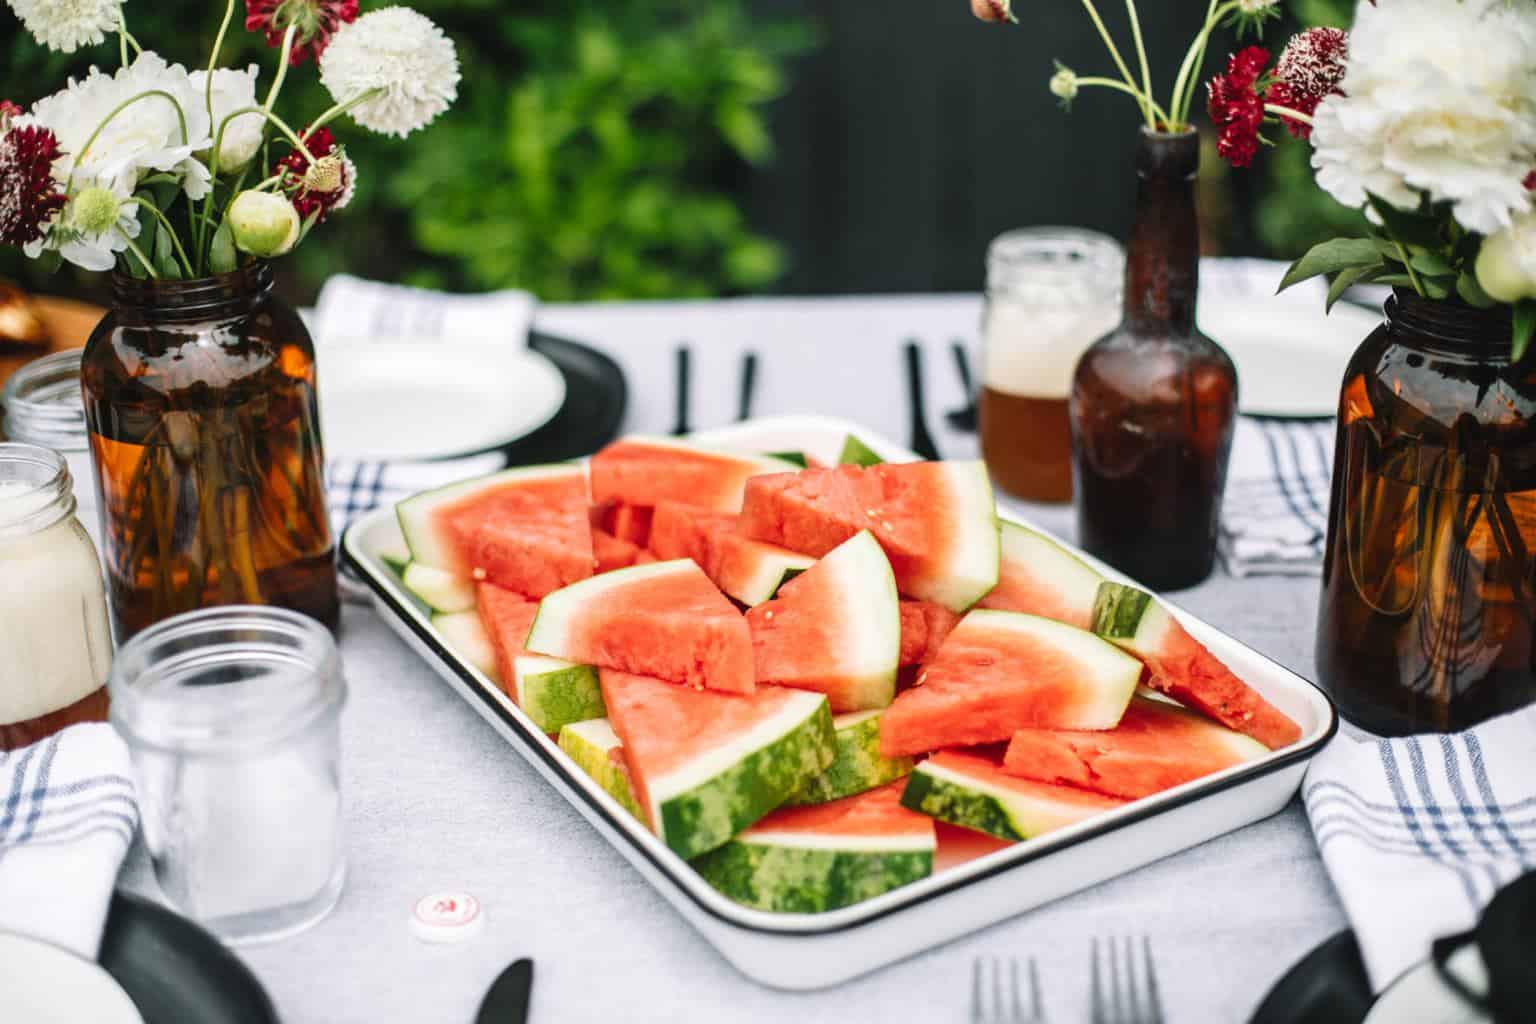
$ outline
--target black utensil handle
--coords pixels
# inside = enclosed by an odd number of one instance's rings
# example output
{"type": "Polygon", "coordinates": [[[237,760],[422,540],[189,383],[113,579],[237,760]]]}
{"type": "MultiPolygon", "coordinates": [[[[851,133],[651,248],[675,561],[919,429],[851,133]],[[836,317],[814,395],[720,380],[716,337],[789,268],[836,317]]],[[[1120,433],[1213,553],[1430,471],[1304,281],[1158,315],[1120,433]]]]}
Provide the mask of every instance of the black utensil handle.
{"type": "Polygon", "coordinates": [[[916,341],[908,341],[905,350],[908,388],[911,416],[911,448],[924,460],[936,460],[940,457],[925,421],[922,380],[921,350],[916,341]]]}
{"type": "Polygon", "coordinates": [[[689,348],[685,345],[676,349],[676,413],[673,433],[677,435],[688,434],[691,430],[689,419],[690,393],[690,375],[691,354],[689,348]]]}
{"type": "Polygon", "coordinates": [[[534,965],[532,959],[522,958],[515,961],[498,976],[488,990],[476,1016],[476,1024],[523,1024],[527,1021],[533,980],[534,965]]]}
{"type": "Polygon", "coordinates": [[[758,358],[756,352],[748,352],[743,357],[737,421],[744,421],[750,419],[755,390],[755,384],[758,358]]]}
{"type": "Polygon", "coordinates": [[[961,341],[957,340],[951,343],[951,350],[962,385],[965,394],[968,401],[974,401],[973,381],[971,375],[966,347],[961,341]]]}

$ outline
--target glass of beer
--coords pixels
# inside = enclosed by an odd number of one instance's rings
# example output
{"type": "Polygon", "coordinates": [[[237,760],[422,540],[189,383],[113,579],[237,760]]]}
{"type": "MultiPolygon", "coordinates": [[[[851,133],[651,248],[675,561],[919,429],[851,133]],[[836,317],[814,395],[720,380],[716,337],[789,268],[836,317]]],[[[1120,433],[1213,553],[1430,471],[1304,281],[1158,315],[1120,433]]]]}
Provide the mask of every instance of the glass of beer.
{"type": "Polygon", "coordinates": [[[1125,257],[1122,247],[1110,237],[1093,231],[1060,227],[1038,227],[1007,232],[992,241],[987,255],[987,296],[983,324],[983,384],[978,401],[980,447],[995,486],[1017,499],[1064,503],[1072,498],[1072,467],[1068,399],[1073,371],[1082,352],[1119,323],[1125,257]]]}

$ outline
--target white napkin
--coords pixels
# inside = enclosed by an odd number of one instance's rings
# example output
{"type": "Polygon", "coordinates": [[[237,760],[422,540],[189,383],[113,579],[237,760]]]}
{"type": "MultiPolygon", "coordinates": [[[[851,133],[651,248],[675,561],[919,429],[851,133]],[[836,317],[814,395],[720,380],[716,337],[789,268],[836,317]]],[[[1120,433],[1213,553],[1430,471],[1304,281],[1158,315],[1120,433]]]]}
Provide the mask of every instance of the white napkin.
{"type": "Polygon", "coordinates": [[[1536,866],[1536,710],[1536,705],[1457,734],[1358,740],[1341,735],[1311,762],[1302,793],[1323,860],[1358,938],[1373,987],[1378,992],[1404,970],[1428,957],[1433,939],[1471,929],[1491,895],[1524,871],[1536,866]]]}
{"type": "Polygon", "coordinates": [[[1229,464],[1218,547],[1228,570],[1233,576],[1272,575],[1319,576],[1324,549],[1336,421],[1259,419],[1245,416],[1238,419],[1229,464]]]}
{"type": "Polygon", "coordinates": [[[471,295],[459,295],[367,280],[348,275],[336,275],[329,278],[319,293],[311,330],[321,344],[338,340],[385,340],[393,338],[498,341],[521,345],[525,343],[536,304],[532,294],[518,289],[471,295]]]}
{"type": "Polygon", "coordinates": [[[100,944],[110,897],[122,862],[138,823],[138,814],[128,752],[125,744],[107,723],[78,724],[27,748],[0,753],[0,931],[12,931],[55,943],[94,961],[100,944]]]}

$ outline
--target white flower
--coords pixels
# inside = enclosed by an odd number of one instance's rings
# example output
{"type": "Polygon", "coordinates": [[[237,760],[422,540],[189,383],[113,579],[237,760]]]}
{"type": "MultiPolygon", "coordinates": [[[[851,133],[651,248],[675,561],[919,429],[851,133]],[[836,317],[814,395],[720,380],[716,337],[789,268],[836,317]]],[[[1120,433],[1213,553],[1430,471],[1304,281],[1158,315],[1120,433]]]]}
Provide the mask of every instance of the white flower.
{"type": "Polygon", "coordinates": [[[1485,240],[1474,265],[1478,283],[1489,296],[1499,301],[1511,303],[1536,297],[1536,211],[1517,218],[1511,226],[1485,240]]]}
{"type": "Polygon", "coordinates": [[[1423,193],[1436,202],[1449,202],[1461,226],[1484,235],[1499,231],[1532,203],[1521,181],[1536,164],[1536,5],[1527,0],[1381,0],[1378,5],[1361,2],[1350,38],[1350,53],[1341,96],[1328,97],[1317,107],[1312,137],[1318,184],[1345,205],[1359,207],[1371,192],[1401,209],[1417,208],[1423,193]]]}
{"type": "Polygon", "coordinates": [[[9,0],[10,5],[28,31],[45,47],[66,53],[72,53],[81,45],[102,43],[106,33],[118,31],[123,0],[9,0]]]}
{"type": "Polygon", "coordinates": [[[140,232],[136,205],[126,201],[132,194],[131,189],[94,185],[78,190],[51,227],[47,236],[25,246],[23,252],[30,258],[37,258],[45,249],[56,249],[64,260],[90,271],[108,271],[116,265],[117,255],[127,249],[129,240],[137,237],[140,232]],[[117,205],[115,219],[107,216],[114,199],[117,205]]]}
{"type": "MultiPolygon", "coordinates": [[[[252,112],[229,119],[236,111],[258,106],[256,88],[259,67],[253,63],[244,71],[216,69],[213,76],[212,103],[213,116],[209,131],[210,136],[217,137],[220,125],[224,125],[224,133],[219,155],[219,169],[220,173],[240,170],[255,156],[263,140],[266,121],[263,115],[252,112]]],[[[200,106],[206,112],[208,106],[206,90],[208,73],[202,69],[189,74],[189,82],[200,106]]]]}
{"type": "Polygon", "coordinates": [[[454,45],[430,19],[407,7],[390,7],[373,11],[338,29],[320,58],[321,81],[337,103],[344,103],[372,90],[380,93],[351,109],[351,116],[359,125],[376,132],[403,137],[431,122],[454,102],[460,77],[454,45]]]}
{"type": "Polygon", "coordinates": [[[1260,13],[1274,7],[1278,6],[1279,0],[1238,0],[1238,10],[1243,13],[1251,15],[1260,13]]]}
{"type": "Polygon", "coordinates": [[[1076,97],[1079,91],[1078,77],[1072,69],[1062,66],[1052,76],[1049,82],[1049,91],[1061,100],[1069,102],[1076,97]]]}
{"type": "Polygon", "coordinates": [[[209,190],[209,171],[194,155],[211,146],[204,95],[193,90],[188,74],[180,65],[169,65],[158,55],[148,51],[110,77],[94,67],[83,81],[72,80],[64,90],[33,105],[30,117],[54,131],[65,154],[54,164],[54,176],[71,183],[72,192],[94,184],[124,196],[131,195],[143,176],[162,171],[178,177],[189,198],[199,199],[209,190]],[[137,95],[142,97],[112,116],[123,104],[137,95]]]}

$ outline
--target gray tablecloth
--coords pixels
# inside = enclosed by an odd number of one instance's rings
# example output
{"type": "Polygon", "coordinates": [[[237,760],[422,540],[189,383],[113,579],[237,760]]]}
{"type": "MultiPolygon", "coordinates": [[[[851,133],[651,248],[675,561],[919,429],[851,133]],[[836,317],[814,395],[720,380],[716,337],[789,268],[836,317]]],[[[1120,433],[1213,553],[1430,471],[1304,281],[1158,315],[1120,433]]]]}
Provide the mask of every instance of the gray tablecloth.
{"type": "MultiPolygon", "coordinates": [[[[1271,819],[824,993],[790,994],[765,989],[739,975],[660,899],[508,745],[361,605],[344,610],[341,647],[352,695],[343,719],[349,879],[336,912],[295,939],[241,950],[290,1024],[401,1021],[423,1024],[468,1022],[491,979],[516,956],[536,961],[533,1021],[968,1021],[972,959],[993,955],[1037,958],[1050,1021],[1086,1021],[1090,938],[1141,932],[1151,936],[1169,1020],[1178,1024],[1241,1023],[1287,966],[1345,923],[1297,802],[1271,819]],[[487,929],[465,944],[432,947],[413,938],[406,921],[416,898],[452,887],[475,893],[486,907],[487,929]]],[[[910,298],[546,307],[538,318],[543,329],[600,345],[624,362],[634,394],[627,429],[666,430],[673,412],[670,347],[686,337],[695,348],[695,426],[709,427],[734,417],[735,362],[711,357],[712,339],[754,346],[763,360],[757,413],[834,411],[904,441],[907,414],[895,367],[901,341],[914,334],[929,344],[929,421],[948,457],[974,454],[974,439],[942,429],[942,411],[960,401],[952,366],[935,364],[951,337],[974,339],[980,302],[973,297],[910,298]],[[822,383],[775,380],[772,353],[775,343],[817,345],[828,355],[829,375],[822,383]],[[876,369],[882,387],[852,387],[859,363],[876,369]]],[[[1174,599],[1301,674],[1310,676],[1316,580],[1217,577],[1174,599]]],[[[158,897],[144,850],[134,849],[122,884],[158,897]]],[[[1069,509],[1030,507],[1031,518],[1069,538],[1069,509]]]]}

